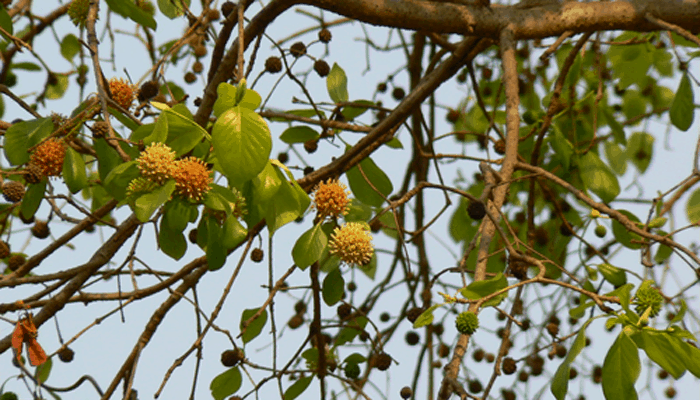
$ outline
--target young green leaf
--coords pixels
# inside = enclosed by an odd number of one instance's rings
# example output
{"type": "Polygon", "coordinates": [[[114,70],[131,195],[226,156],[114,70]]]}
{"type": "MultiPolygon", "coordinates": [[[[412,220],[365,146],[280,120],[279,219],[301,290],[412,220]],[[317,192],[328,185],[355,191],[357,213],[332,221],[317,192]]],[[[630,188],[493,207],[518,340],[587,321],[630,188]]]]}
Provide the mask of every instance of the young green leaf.
{"type": "Polygon", "coordinates": [[[357,199],[366,204],[377,207],[381,206],[384,201],[384,197],[388,197],[393,190],[393,185],[387,175],[376,165],[372,159],[368,157],[347,172],[347,176],[350,188],[357,199]]]}
{"type": "Polygon", "coordinates": [[[585,346],[586,339],[585,330],[593,320],[592,318],[581,327],[566,356],[566,357],[555,373],[551,385],[550,390],[557,400],[561,400],[565,399],[568,389],[568,382],[570,378],[570,366],[585,346]]]}
{"type": "Polygon", "coordinates": [[[138,24],[154,30],[157,28],[157,24],[154,18],[131,1],[117,0],[105,0],[111,10],[125,18],[129,18],[138,24]]]}
{"type": "Polygon", "coordinates": [[[690,80],[686,72],[681,79],[669,112],[670,117],[672,124],[682,131],[687,131],[693,123],[694,117],[694,98],[693,91],[690,80]]]}
{"type": "Polygon", "coordinates": [[[29,219],[34,216],[39,207],[44,196],[45,190],[48,181],[44,180],[36,184],[30,184],[23,198],[20,208],[20,213],[25,219],[29,219]]]}
{"type": "Polygon", "coordinates": [[[590,151],[579,158],[579,166],[581,179],[586,187],[601,198],[603,202],[608,203],[615,199],[620,192],[620,188],[619,183],[616,177],[607,165],[601,161],[597,154],[590,151]]]}
{"type": "Polygon", "coordinates": [[[319,138],[320,134],[313,129],[307,126],[295,126],[288,128],[280,135],[280,139],[284,142],[289,144],[302,143],[306,142],[310,140],[315,140],[319,138]]]}
{"type": "Polygon", "coordinates": [[[334,63],[326,79],[327,89],[330,97],[334,103],[343,103],[349,101],[349,96],[347,88],[347,77],[343,69],[336,63],[334,63]]]}
{"type": "Polygon", "coordinates": [[[216,157],[225,175],[233,185],[239,185],[257,176],[264,168],[268,162],[272,146],[272,141],[269,129],[265,121],[256,113],[249,109],[238,106],[228,110],[221,115],[214,125],[212,135],[212,142],[216,157]]]}
{"type": "Polygon", "coordinates": [[[168,0],[158,0],[158,6],[160,10],[166,17],[170,19],[174,19],[183,15],[184,15],[184,9],[183,4],[188,7],[190,6],[190,0],[180,0],[176,1],[168,0]]]}
{"type": "Polygon", "coordinates": [[[441,304],[434,304],[426,310],[422,312],[420,316],[417,318],[413,324],[413,329],[417,329],[427,325],[431,324],[434,319],[433,313],[437,308],[441,306],[441,304]]]}
{"type": "Polygon", "coordinates": [[[285,390],[283,397],[283,400],[293,400],[303,393],[308,387],[313,379],[313,374],[312,376],[300,377],[295,383],[285,390]]]}
{"type": "Polygon", "coordinates": [[[87,186],[88,183],[85,164],[83,157],[76,151],[70,147],[67,147],[63,165],[63,177],[71,193],[75,194],[87,186]]]}
{"type": "Polygon", "coordinates": [[[158,232],[158,244],[161,250],[167,255],[176,260],[178,260],[182,258],[186,252],[187,248],[187,242],[182,232],[170,228],[164,217],[161,221],[160,228],[158,232]]]}
{"type": "Polygon", "coordinates": [[[616,287],[624,285],[627,281],[627,279],[625,271],[621,269],[606,263],[598,265],[598,269],[606,280],[616,287]]]}
{"type": "Polygon", "coordinates": [[[211,393],[215,400],[223,400],[235,393],[240,389],[242,382],[242,377],[241,373],[237,367],[233,367],[214,378],[211,383],[210,386],[211,393]]]}
{"type": "Polygon", "coordinates": [[[332,306],[342,299],[344,291],[345,283],[340,268],[336,268],[327,274],[323,281],[322,288],[323,301],[329,306],[332,306]]]}
{"type": "MultiPolygon", "coordinates": [[[[242,336],[243,343],[248,343],[259,335],[264,327],[267,321],[267,311],[263,310],[261,314],[249,324],[242,336]]],[[[255,315],[260,308],[254,309],[248,309],[243,311],[241,318],[240,327],[241,331],[245,330],[244,329],[243,324],[249,319],[255,315]]]]}
{"type": "Polygon", "coordinates": [[[293,259],[296,265],[303,270],[315,262],[319,260],[328,241],[328,238],[322,229],[319,223],[300,236],[294,246],[292,253],[293,259]]]}
{"type": "Polygon", "coordinates": [[[154,212],[169,200],[175,188],[175,181],[169,180],[167,183],[151,192],[140,196],[134,203],[134,212],[140,222],[146,222],[150,219],[154,212]]]}
{"type": "Polygon", "coordinates": [[[691,195],[688,200],[686,206],[686,214],[690,223],[696,223],[700,222],[700,189],[696,189],[691,195]]]}
{"type": "Polygon", "coordinates": [[[628,400],[635,400],[638,398],[634,385],[640,373],[641,367],[637,347],[626,333],[622,331],[607,353],[602,369],[602,385],[605,398],[609,400],[623,399],[628,400]]]}
{"type": "MultiPolygon", "coordinates": [[[[503,289],[508,286],[507,280],[503,274],[500,273],[495,276],[486,280],[473,282],[463,289],[461,290],[461,294],[466,298],[473,300],[477,300],[503,289]]],[[[507,296],[507,292],[504,292],[487,301],[482,305],[483,307],[496,306],[502,302],[507,296]]]]}

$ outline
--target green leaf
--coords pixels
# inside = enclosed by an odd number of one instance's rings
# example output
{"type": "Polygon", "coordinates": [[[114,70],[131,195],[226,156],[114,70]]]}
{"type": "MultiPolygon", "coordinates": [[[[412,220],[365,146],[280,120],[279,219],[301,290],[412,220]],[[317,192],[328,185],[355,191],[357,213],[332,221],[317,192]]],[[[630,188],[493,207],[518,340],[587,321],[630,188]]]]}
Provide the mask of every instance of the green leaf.
{"type": "Polygon", "coordinates": [[[393,149],[403,149],[403,146],[399,139],[397,137],[393,137],[392,139],[385,143],[385,145],[393,149]]]}
{"type": "Polygon", "coordinates": [[[56,79],[56,83],[52,84],[46,86],[45,98],[50,100],[54,100],[62,98],[66,91],[69,83],[68,76],[60,74],[54,74],[56,79]]]}
{"type": "Polygon", "coordinates": [[[242,375],[238,367],[233,367],[214,378],[211,383],[210,386],[211,393],[215,400],[222,400],[235,393],[240,389],[242,382],[242,375]]]}
{"type": "Polygon", "coordinates": [[[225,263],[227,257],[227,253],[223,243],[222,230],[217,220],[213,217],[206,218],[207,239],[206,250],[207,261],[209,270],[214,271],[220,269],[225,263]]]}
{"type": "MultiPolygon", "coordinates": [[[[14,33],[12,20],[5,8],[4,6],[0,6],[0,27],[1,27],[7,32],[11,35],[14,33]]],[[[3,34],[3,37],[8,40],[10,40],[10,38],[3,34]]]]}
{"type": "Polygon", "coordinates": [[[108,144],[106,140],[102,138],[93,140],[93,147],[96,153],[96,157],[98,165],[99,178],[104,182],[111,171],[121,164],[122,160],[114,148],[108,144]]]}
{"type": "Polygon", "coordinates": [[[135,161],[130,161],[121,164],[111,170],[105,179],[103,186],[115,199],[120,200],[124,199],[126,196],[126,189],[129,183],[134,179],[140,176],[140,174],[135,161]]]}
{"type": "Polygon", "coordinates": [[[182,232],[182,231],[175,230],[170,227],[165,218],[161,219],[160,228],[158,232],[158,242],[160,249],[167,255],[176,260],[178,260],[182,258],[186,252],[187,248],[187,242],[182,232]]]}
{"type": "Polygon", "coordinates": [[[320,134],[313,129],[307,126],[294,126],[285,130],[280,136],[280,140],[286,143],[291,144],[298,143],[302,143],[306,142],[310,140],[315,140],[319,138],[320,134]]]}
{"type": "Polygon", "coordinates": [[[175,152],[177,157],[179,157],[189,152],[206,137],[207,139],[210,135],[200,126],[194,122],[193,118],[189,112],[184,106],[176,105],[175,107],[165,110],[161,115],[167,117],[167,140],[164,142],[175,152]]]}
{"type": "Polygon", "coordinates": [[[329,306],[332,306],[342,299],[344,292],[345,283],[340,268],[336,268],[327,274],[323,281],[322,288],[323,301],[329,306]]]}
{"type": "Polygon", "coordinates": [[[430,324],[433,322],[434,318],[433,312],[442,305],[440,304],[434,304],[426,310],[422,312],[420,316],[417,318],[413,324],[413,329],[417,329],[430,324]]]}
{"type": "Polygon", "coordinates": [[[228,110],[221,115],[214,125],[212,135],[212,142],[215,154],[224,174],[232,185],[237,186],[257,176],[266,166],[272,147],[272,142],[269,129],[265,121],[256,113],[249,109],[238,106],[228,110]]]}
{"type": "Polygon", "coordinates": [[[589,324],[594,320],[592,318],[581,327],[566,356],[566,357],[555,373],[551,385],[550,389],[552,393],[557,400],[562,400],[565,398],[568,391],[568,383],[570,376],[570,366],[585,346],[586,339],[585,330],[589,324]]]}
{"type": "Polygon", "coordinates": [[[34,184],[30,184],[24,196],[20,207],[20,211],[22,215],[25,219],[29,219],[35,214],[39,207],[44,196],[45,191],[47,183],[47,180],[42,180],[41,182],[34,184]]]}
{"type": "MultiPolygon", "coordinates": [[[[492,278],[486,280],[473,282],[461,290],[461,293],[466,299],[477,300],[503,289],[508,286],[507,280],[503,274],[501,272],[492,278]]],[[[507,292],[504,292],[487,301],[482,305],[483,307],[496,306],[502,302],[507,296],[507,292]]]]}
{"type": "Polygon", "coordinates": [[[693,123],[694,117],[694,100],[693,91],[687,73],[685,73],[681,79],[678,89],[675,94],[673,102],[669,111],[671,121],[680,131],[687,131],[693,123]]]}
{"type": "Polygon", "coordinates": [[[624,285],[627,281],[627,279],[625,271],[621,269],[606,263],[598,265],[599,272],[600,271],[604,278],[614,286],[617,287],[624,285]]]}
{"type": "Polygon", "coordinates": [[[615,199],[620,192],[620,187],[616,177],[607,165],[601,161],[597,154],[591,151],[579,158],[579,166],[581,178],[585,186],[599,197],[603,202],[608,203],[615,199]]]}
{"type": "Polygon", "coordinates": [[[184,15],[184,7],[181,5],[184,4],[188,7],[190,6],[190,0],[158,0],[158,6],[160,10],[166,17],[170,19],[174,19],[180,16],[184,15]]]}
{"type": "Polygon", "coordinates": [[[328,238],[322,229],[320,224],[317,224],[299,237],[295,244],[292,252],[293,260],[298,267],[303,270],[315,262],[319,260],[328,241],[328,238]]]}
{"type": "Polygon", "coordinates": [[[650,164],[653,154],[653,149],[654,137],[645,132],[635,132],[630,137],[628,141],[627,150],[628,157],[636,167],[640,173],[644,173],[650,164]]]}
{"type": "Polygon", "coordinates": [[[335,346],[338,347],[350,342],[358,335],[363,331],[368,321],[367,317],[360,316],[348,322],[344,328],[340,331],[336,337],[335,342],[335,346]]]}
{"type": "Polygon", "coordinates": [[[40,66],[34,63],[30,62],[19,62],[15,63],[11,63],[11,67],[13,70],[20,69],[18,70],[33,71],[41,71],[42,69],[40,66]]]}
{"type": "MultiPolygon", "coordinates": [[[[264,327],[267,321],[268,316],[266,310],[263,310],[261,314],[249,324],[242,336],[243,343],[248,343],[259,335],[264,327]]],[[[241,318],[240,327],[242,333],[244,326],[243,325],[246,321],[252,317],[258,312],[259,308],[254,309],[248,309],[243,311],[241,318]]]]}
{"type": "Polygon", "coordinates": [[[617,399],[634,400],[638,398],[634,385],[640,373],[641,367],[637,348],[626,333],[622,331],[607,353],[602,369],[602,385],[605,398],[609,400],[617,399]]]}
{"type": "Polygon", "coordinates": [[[142,222],[147,222],[155,212],[159,208],[169,200],[175,189],[175,180],[170,180],[162,186],[154,190],[153,192],[142,195],[135,200],[133,210],[137,218],[142,222]]]}
{"type": "Polygon", "coordinates": [[[372,159],[368,157],[347,172],[347,176],[350,188],[357,199],[366,204],[377,207],[381,206],[384,202],[384,198],[389,196],[393,190],[393,186],[387,175],[376,165],[372,159]],[[375,192],[376,188],[380,193],[375,192]]]}
{"type": "Polygon", "coordinates": [[[348,101],[349,97],[347,86],[347,77],[343,69],[336,63],[334,63],[326,79],[327,89],[330,97],[334,103],[343,103],[348,101]]]}
{"type": "Polygon", "coordinates": [[[70,61],[79,53],[81,45],[77,37],[72,34],[67,34],[62,40],[60,46],[60,51],[62,56],[69,61],[70,61]]]}
{"type": "Polygon", "coordinates": [[[36,367],[36,371],[35,375],[38,382],[43,383],[47,381],[50,375],[52,368],[52,358],[47,358],[46,362],[36,367]]]}
{"type": "Polygon", "coordinates": [[[163,221],[165,222],[167,229],[177,232],[183,232],[189,223],[195,221],[198,213],[196,207],[185,200],[177,197],[166,203],[163,212],[163,221]]]}
{"type": "Polygon", "coordinates": [[[356,100],[351,103],[354,105],[343,107],[341,112],[346,121],[351,121],[365,113],[369,108],[375,105],[375,103],[371,101],[365,100],[356,100]]]}
{"type": "Polygon", "coordinates": [[[161,114],[157,119],[153,128],[152,132],[147,137],[143,138],[143,143],[147,146],[153,143],[164,143],[168,136],[168,118],[161,114]]]}
{"type": "MultiPolygon", "coordinates": [[[[138,24],[154,30],[157,28],[157,24],[154,18],[131,1],[125,0],[105,0],[111,10],[122,16],[122,17],[129,18],[138,24]]],[[[159,0],[159,6],[162,1],[159,0]]],[[[171,0],[165,0],[169,2],[171,0]]]]}
{"type": "Polygon", "coordinates": [[[229,216],[224,223],[223,228],[223,238],[222,243],[225,249],[229,250],[235,247],[245,239],[247,235],[247,230],[243,226],[235,217],[229,216]]]}
{"type": "Polygon", "coordinates": [[[696,189],[690,196],[686,205],[686,214],[690,223],[700,223],[700,189],[696,189]]]}
{"type": "Polygon", "coordinates": [[[610,141],[606,141],[604,145],[604,149],[606,157],[611,168],[617,175],[622,175],[626,172],[627,164],[627,153],[616,143],[610,141]]]}
{"type": "Polygon", "coordinates": [[[252,183],[256,201],[263,203],[270,201],[276,196],[282,184],[284,178],[268,160],[261,172],[251,181],[252,183]]]}
{"type": "Polygon", "coordinates": [[[309,376],[301,377],[285,391],[283,396],[283,400],[292,400],[296,398],[304,392],[308,387],[313,379],[313,375],[309,376]]]}
{"type": "Polygon", "coordinates": [[[656,332],[649,330],[638,330],[632,337],[637,346],[646,352],[647,356],[677,380],[684,374],[686,370],[684,349],[680,347],[678,342],[684,343],[665,332],[656,332]]]}
{"type": "Polygon", "coordinates": [[[555,124],[554,127],[554,131],[553,140],[550,141],[550,145],[551,145],[554,152],[554,157],[558,159],[565,171],[569,171],[570,167],[571,158],[574,153],[573,145],[566,139],[560,130],[555,124]]]}
{"type": "MultiPolygon", "coordinates": [[[[264,204],[265,214],[265,218],[270,234],[274,234],[278,229],[302,216],[304,212],[308,207],[310,200],[305,191],[296,185],[297,182],[291,183],[285,179],[283,179],[275,196],[264,204]]],[[[277,170],[278,175],[283,174],[277,170]]]]}
{"type": "Polygon", "coordinates": [[[244,93],[243,97],[239,102],[239,91],[237,87],[224,82],[217,87],[217,99],[214,105],[213,110],[214,115],[218,118],[224,112],[229,109],[239,106],[253,110],[257,109],[260,105],[262,100],[261,96],[255,91],[244,87],[242,89],[244,93]]]}
{"type": "Polygon", "coordinates": [[[632,284],[624,284],[606,295],[610,296],[614,296],[618,297],[621,305],[626,312],[632,313],[631,309],[629,308],[630,304],[631,296],[631,291],[635,286],[632,284]]]}
{"type": "MultiPolygon", "coordinates": [[[[621,244],[626,247],[632,249],[637,249],[641,248],[640,240],[641,242],[641,237],[638,235],[630,232],[620,223],[616,220],[612,220],[612,230],[616,240],[621,244]]],[[[617,210],[622,214],[626,216],[629,220],[635,223],[639,223],[640,221],[635,215],[630,212],[626,210],[617,210]]]]}
{"type": "Polygon", "coordinates": [[[617,121],[612,113],[609,108],[603,108],[602,111],[605,118],[612,131],[614,139],[617,144],[624,145],[627,143],[623,126],[619,123],[617,121]]]}
{"type": "Polygon", "coordinates": [[[366,357],[358,353],[353,353],[345,358],[342,363],[350,363],[359,364],[364,362],[368,360],[367,359],[366,357]]]}
{"type": "Polygon", "coordinates": [[[4,136],[4,148],[5,156],[11,165],[19,165],[27,163],[30,157],[28,149],[37,145],[42,140],[50,135],[53,130],[53,124],[50,117],[20,122],[12,125],[6,132],[4,136]]]}
{"type": "Polygon", "coordinates": [[[85,162],[82,155],[70,147],[67,147],[63,165],[63,177],[71,193],[75,194],[87,186],[88,182],[86,172],[85,162]]]}

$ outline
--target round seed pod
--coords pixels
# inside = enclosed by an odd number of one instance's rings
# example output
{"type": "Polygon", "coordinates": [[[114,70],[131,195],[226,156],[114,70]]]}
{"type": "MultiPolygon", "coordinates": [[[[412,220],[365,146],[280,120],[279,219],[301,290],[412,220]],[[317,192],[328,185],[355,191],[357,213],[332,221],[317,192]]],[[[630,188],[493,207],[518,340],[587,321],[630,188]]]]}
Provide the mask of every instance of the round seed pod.
{"type": "Polygon", "coordinates": [[[245,358],[245,354],[243,350],[239,348],[223,351],[221,355],[221,360],[222,364],[226,367],[232,367],[236,365],[245,358]]]}
{"type": "Polygon", "coordinates": [[[352,306],[346,303],[341,303],[337,308],[337,314],[341,320],[344,320],[348,318],[352,313],[352,306]]]}
{"type": "Polygon", "coordinates": [[[290,48],[290,52],[293,57],[298,58],[306,54],[306,47],[304,43],[302,42],[295,42],[290,48]]]}
{"type": "Polygon", "coordinates": [[[475,220],[479,220],[483,219],[486,214],[486,209],[484,203],[480,201],[471,201],[467,208],[467,212],[470,217],[475,220]]]}
{"type": "Polygon", "coordinates": [[[330,70],[330,68],[328,64],[323,60],[317,60],[314,64],[314,69],[320,77],[325,77],[329,74],[330,70]]]}
{"type": "Polygon", "coordinates": [[[93,138],[96,139],[103,138],[107,136],[109,132],[109,128],[107,122],[103,121],[97,121],[91,126],[92,134],[93,138]]]}
{"type": "Polygon", "coordinates": [[[58,352],[58,356],[61,361],[65,363],[67,363],[71,362],[74,358],[74,351],[68,347],[66,347],[62,349],[62,350],[58,352]]]}
{"type": "Polygon", "coordinates": [[[275,56],[270,56],[265,62],[265,71],[266,71],[270,73],[277,73],[281,71],[283,66],[280,58],[275,56]]]}
{"type": "Polygon", "coordinates": [[[22,200],[25,193],[24,185],[19,182],[15,181],[6,181],[2,186],[2,190],[4,199],[9,202],[16,203],[22,200]]]}
{"type": "Polygon", "coordinates": [[[516,372],[517,368],[517,367],[516,363],[514,359],[510,357],[506,357],[503,361],[503,365],[502,366],[503,372],[507,375],[511,375],[516,372]]]}
{"type": "Polygon", "coordinates": [[[7,264],[8,268],[12,271],[15,271],[25,263],[26,259],[24,255],[20,254],[14,254],[8,259],[7,264]]]}
{"type": "Polygon", "coordinates": [[[252,261],[258,263],[262,261],[264,256],[264,254],[263,250],[259,248],[254,248],[256,249],[253,249],[250,256],[252,261]]]}
{"type": "Polygon", "coordinates": [[[324,43],[328,43],[330,42],[332,38],[332,34],[331,33],[327,28],[324,28],[319,31],[318,36],[319,41],[323,42],[324,43]]]}
{"type": "Polygon", "coordinates": [[[385,371],[391,366],[391,362],[392,360],[391,356],[385,353],[381,353],[377,355],[375,367],[381,371],[385,371]]]}
{"type": "Polygon", "coordinates": [[[31,229],[31,232],[33,236],[39,239],[43,239],[47,238],[50,234],[50,230],[47,221],[37,220],[36,220],[34,225],[31,229]]]}
{"type": "Polygon", "coordinates": [[[400,395],[402,399],[408,399],[412,397],[413,393],[411,388],[407,386],[404,386],[400,391],[400,395]]]}
{"type": "Polygon", "coordinates": [[[148,81],[143,83],[139,89],[137,97],[140,102],[146,101],[151,99],[159,94],[159,84],[155,81],[148,81]]]}

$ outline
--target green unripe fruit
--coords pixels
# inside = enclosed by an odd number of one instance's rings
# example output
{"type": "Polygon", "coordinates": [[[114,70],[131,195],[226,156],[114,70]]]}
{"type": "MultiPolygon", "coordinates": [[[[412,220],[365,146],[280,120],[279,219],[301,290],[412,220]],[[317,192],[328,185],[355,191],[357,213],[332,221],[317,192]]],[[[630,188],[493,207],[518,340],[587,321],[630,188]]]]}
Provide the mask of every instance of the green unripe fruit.
{"type": "Polygon", "coordinates": [[[69,6],[67,12],[70,18],[74,25],[80,27],[84,27],[87,20],[90,4],[90,0],[73,0],[69,6]]]}
{"type": "Polygon", "coordinates": [[[606,227],[602,225],[597,225],[594,232],[597,237],[602,238],[606,235],[607,231],[607,229],[606,227]]]}
{"type": "Polygon", "coordinates": [[[635,311],[640,315],[644,314],[650,308],[649,317],[654,317],[659,314],[662,307],[663,297],[656,287],[652,287],[652,280],[647,280],[642,283],[637,291],[633,302],[636,306],[635,311]]]}
{"type": "Polygon", "coordinates": [[[459,314],[456,319],[456,327],[459,332],[463,334],[471,335],[477,330],[479,326],[479,322],[478,317],[474,312],[466,311],[459,314]]]}
{"type": "Polygon", "coordinates": [[[359,365],[356,363],[347,363],[345,366],[344,370],[345,376],[349,379],[355,379],[359,377],[361,371],[359,365]]]}

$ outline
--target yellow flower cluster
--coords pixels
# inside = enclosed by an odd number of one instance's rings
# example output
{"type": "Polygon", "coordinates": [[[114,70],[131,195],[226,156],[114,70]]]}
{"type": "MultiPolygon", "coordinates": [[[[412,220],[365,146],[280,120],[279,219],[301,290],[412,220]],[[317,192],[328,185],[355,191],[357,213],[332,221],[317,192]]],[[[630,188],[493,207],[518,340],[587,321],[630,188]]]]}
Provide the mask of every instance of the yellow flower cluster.
{"type": "Polygon", "coordinates": [[[127,110],[131,107],[135,96],[135,92],[134,87],[125,80],[121,78],[111,78],[109,81],[109,87],[111,94],[111,98],[123,108],[127,110]]]}
{"type": "Polygon", "coordinates": [[[372,236],[363,224],[354,222],[350,222],[334,230],[329,245],[331,254],[336,255],[343,261],[349,264],[353,264],[362,266],[368,264],[372,257],[374,250],[372,243],[372,236]]]}
{"type": "Polygon", "coordinates": [[[348,213],[348,209],[351,201],[348,196],[347,187],[337,180],[329,179],[328,181],[319,183],[314,192],[314,205],[318,213],[319,218],[322,219],[328,216],[335,217],[344,215],[348,213]]]}
{"type": "Polygon", "coordinates": [[[142,175],[148,179],[154,182],[162,185],[164,182],[173,177],[173,171],[175,159],[175,152],[171,150],[168,146],[159,142],[151,144],[142,152],[137,160],[137,166],[142,175]]]}
{"type": "Polygon", "coordinates": [[[66,152],[65,144],[62,140],[55,138],[50,138],[36,147],[36,148],[30,157],[30,164],[34,165],[40,169],[42,175],[47,176],[60,176],[62,171],[63,164],[66,152]]]}
{"type": "Polygon", "coordinates": [[[188,157],[175,162],[173,170],[173,177],[176,183],[176,188],[175,192],[181,196],[193,201],[201,201],[203,197],[210,189],[210,185],[213,180],[211,176],[212,172],[205,164],[202,160],[195,157],[188,157]]]}

